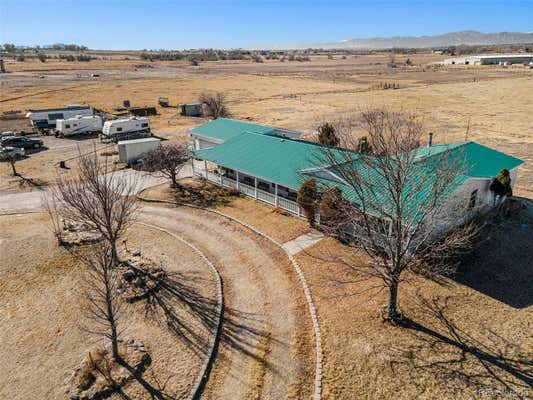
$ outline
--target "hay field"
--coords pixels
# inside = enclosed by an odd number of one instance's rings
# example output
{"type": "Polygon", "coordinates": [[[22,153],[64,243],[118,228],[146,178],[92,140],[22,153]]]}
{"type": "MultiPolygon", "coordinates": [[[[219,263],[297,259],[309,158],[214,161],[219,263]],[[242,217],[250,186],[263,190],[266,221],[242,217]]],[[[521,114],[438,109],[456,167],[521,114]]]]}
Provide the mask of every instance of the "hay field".
{"type": "MultiPolygon", "coordinates": [[[[61,106],[72,103],[88,103],[95,107],[110,111],[127,99],[137,106],[156,105],[158,96],[168,97],[173,105],[196,100],[202,91],[213,90],[226,92],[233,118],[300,130],[307,134],[313,133],[319,121],[377,106],[416,111],[424,116],[428,130],[434,131],[436,143],[467,139],[477,141],[521,158],[528,163],[520,170],[518,191],[522,194],[533,196],[533,149],[533,70],[522,67],[438,67],[428,64],[444,57],[431,54],[397,55],[396,62],[400,65],[409,57],[414,65],[387,68],[388,54],[375,54],[366,56],[347,56],[346,60],[338,56],[331,60],[321,56],[312,57],[311,62],[283,62],[268,60],[263,63],[236,61],[203,62],[198,66],[192,66],[182,61],[145,63],[140,60],[116,60],[73,63],[55,61],[15,63],[6,65],[10,73],[1,75],[0,111],[61,106]],[[401,88],[396,90],[374,89],[381,83],[397,83],[401,88]],[[98,73],[99,77],[91,78],[90,73],[98,73]]],[[[187,140],[187,129],[204,123],[207,119],[180,117],[176,108],[158,108],[159,116],[151,117],[154,133],[177,140],[187,140]]],[[[7,121],[0,121],[0,129],[8,127],[7,121]]]]}

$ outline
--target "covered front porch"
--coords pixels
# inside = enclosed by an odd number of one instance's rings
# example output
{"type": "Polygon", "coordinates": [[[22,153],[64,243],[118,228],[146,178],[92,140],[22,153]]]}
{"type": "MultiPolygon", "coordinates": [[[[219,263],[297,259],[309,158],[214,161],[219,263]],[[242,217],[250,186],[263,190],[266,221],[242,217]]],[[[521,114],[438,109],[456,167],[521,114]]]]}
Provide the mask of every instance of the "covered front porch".
{"type": "Polygon", "coordinates": [[[220,186],[235,189],[247,196],[285,210],[300,217],[304,216],[303,212],[298,206],[296,201],[297,195],[297,191],[291,188],[285,187],[274,182],[270,182],[243,172],[218,165],[209,161],[192,159],[192,170],[193,176],[201,177],[220,186]]]}

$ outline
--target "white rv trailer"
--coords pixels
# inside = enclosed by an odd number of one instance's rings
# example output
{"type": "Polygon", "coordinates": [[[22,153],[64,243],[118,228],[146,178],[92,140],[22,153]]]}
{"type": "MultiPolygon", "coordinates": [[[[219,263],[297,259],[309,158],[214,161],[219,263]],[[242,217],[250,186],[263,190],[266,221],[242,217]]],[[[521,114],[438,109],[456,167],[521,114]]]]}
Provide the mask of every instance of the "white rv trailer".
{"type": "Polygon", "coordinates": [[[149,137],[151,138],[134,139],[136,140],[119,141],[118,144],[119,157],[119,161],[125,163],[130,164],[138,162],[151,152],[159,148],[160,146],[160,139],[149,137]]]}
{"type": "Polygon", "coordinates": [[[88,134],[100,132],[102,131],[103,122],[101,117],[97,115],[91,116],[79,116],[79,115],[72,118],[56,120],[55,137],[61,136],[62,137],[69,136],[79,134],[88,134]]]}
{"type": "Polygon", "coordinates": [[[142,137],[150,132],[150,124],[148,118],[140,117],[141,118],[134,117],[132,118],[111,120],[107,121],[103,124],[102,133],[103,137],[116,139],[142,137]]]}
{"type": "Polygon", "coordinates": [[[66,119],[71,118],[77,115],[86,116],[93,116],[93,109],[88,106],[81,106],[76,104],[72,104],[64,108],[46,109],[42,109],[36,110],[32,109],[28,110],[26,116],[30,121],[33,127],[39,130],[48,130],[56,127],[56,121],[59,119],[66,119]]]}

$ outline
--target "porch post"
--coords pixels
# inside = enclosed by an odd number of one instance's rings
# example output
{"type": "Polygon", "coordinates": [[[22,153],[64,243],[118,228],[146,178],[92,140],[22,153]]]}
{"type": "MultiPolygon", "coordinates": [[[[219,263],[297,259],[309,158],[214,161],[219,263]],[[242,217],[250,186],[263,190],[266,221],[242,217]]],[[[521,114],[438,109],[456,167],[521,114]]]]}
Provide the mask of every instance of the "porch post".
{"type": "Polygon", "coordinates": [[[207,162],[205,159],[204,161],[205,177],[207,180],[208,178],[207,166],[207,162]]]}
{"type": "Polygon", "coordinates": [[[192,173],[193,177],[195,174],[194,163],[195,159],[193,158],[191,158],[192,173]]]}
{"type": "Polygon", "coordinates": [[[239,173],[236,169],[236,189],[239,190],[239,173]]]}
{"type": "Polygon", "coordinates": [[[219,167],[219,172],[220,186],[223,186],[223,179],[222,174],[220,169],[220,165],[219,167]]]}
{"type": "Polygon", "coordinates": [[[258,178],[254,177],[254,187],[255,189],[254,194],[256,200],[258,197],[257,181],[257,179],[258,178]]]}
{"type": "Polygon", "coordinates": [[[278,186],[275,182],[275,206],[278,207],[278,186]]]}

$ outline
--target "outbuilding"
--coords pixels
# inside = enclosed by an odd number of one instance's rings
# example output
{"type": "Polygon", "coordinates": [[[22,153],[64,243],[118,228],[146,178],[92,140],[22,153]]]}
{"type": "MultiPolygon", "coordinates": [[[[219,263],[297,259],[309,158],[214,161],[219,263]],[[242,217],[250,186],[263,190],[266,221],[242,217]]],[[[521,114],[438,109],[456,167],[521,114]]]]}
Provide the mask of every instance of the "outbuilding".
{"type": "Polygon", "coordinates": [[[500,65],[523,64],[528,64],[533,62],[533,54],[513,54],[501,55],[495,54],[493,55],[475,55],[462,57],[458,57],[446,59],[443,62],[444,65],[500,65]]]}
{"type": "Polygon", "coordinates": [[[192,102],[190,103],[186,103],[181,105],[181,115],[184,116],[191,116],[198,117],[203,116],[203,107],[202,103],[196,102],[192,102]]]}

